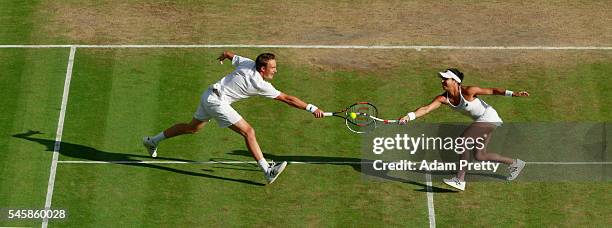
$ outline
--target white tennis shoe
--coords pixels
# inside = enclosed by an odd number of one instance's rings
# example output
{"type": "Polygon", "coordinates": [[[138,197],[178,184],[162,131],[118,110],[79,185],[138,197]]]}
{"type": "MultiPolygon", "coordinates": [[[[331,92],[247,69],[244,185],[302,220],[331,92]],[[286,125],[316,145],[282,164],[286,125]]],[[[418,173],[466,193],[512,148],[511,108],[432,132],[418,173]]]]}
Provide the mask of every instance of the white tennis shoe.
{"type": "Polygon", "coordinates": [[[525,162],[519,159],[516,159],[515,162],[508,167],[510,174],[506,179],[510,181],[516,179],[524,167],[525,166],[525,162]]]}
{"type": "Polygon", "coordinates": [[[466,186],[466,182],[461,180],[456,177],[454,177],[450,179],[443,179],[443,182],[448,185],[454,188],[459,189],[459,190],[464,191],[466,186]]]}
{"type": "Polygon", "coordinates": [[[284,162],[278,164],[274,163],[270,164],[270,167],[268,172],[266,173],[265,174],[268,184],[272,184],[284,170],[287,165],[287,163],[286,161],[282,161],[284,162]]]}
{"type": "Polygon", "coordinates": [[[156,156],[157,158],[157,145],[152,141],[151,137],[147,137],[149,136],[143,138],[143,145],[147,150],[151,157],[155,158],[156,156]]]}

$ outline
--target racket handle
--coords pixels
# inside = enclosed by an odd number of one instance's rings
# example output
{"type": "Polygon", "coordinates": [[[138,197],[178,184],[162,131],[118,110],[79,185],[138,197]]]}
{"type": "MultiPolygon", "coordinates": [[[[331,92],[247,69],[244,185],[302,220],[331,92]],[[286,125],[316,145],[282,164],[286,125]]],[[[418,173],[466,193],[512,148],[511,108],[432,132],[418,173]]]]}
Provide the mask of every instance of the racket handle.
{"type": "Polygon", "coordinates": [[[386,124],[395,123],[399,123],[399,120],[384,120],[385,125],[386,124]]]}
{"type": "Polygon", "coordinates": [[[332,116],[333,116],[333,113],[329,112],[325,112],[324,115],[325,117],[332,116]]]}

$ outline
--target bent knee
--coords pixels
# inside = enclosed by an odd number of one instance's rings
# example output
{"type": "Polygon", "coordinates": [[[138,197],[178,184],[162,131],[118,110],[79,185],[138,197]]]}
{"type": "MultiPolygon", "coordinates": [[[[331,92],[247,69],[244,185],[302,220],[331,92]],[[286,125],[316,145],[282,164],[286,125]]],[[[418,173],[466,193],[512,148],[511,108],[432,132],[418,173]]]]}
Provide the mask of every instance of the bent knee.
{"type": "Polygon", "coordinates": [[[251,137],[255,137],[255,132],[254,128],[253,128],[250,126],[245,129],[244,130],[242,133],[243,136],[247,138],[251,137]]]}

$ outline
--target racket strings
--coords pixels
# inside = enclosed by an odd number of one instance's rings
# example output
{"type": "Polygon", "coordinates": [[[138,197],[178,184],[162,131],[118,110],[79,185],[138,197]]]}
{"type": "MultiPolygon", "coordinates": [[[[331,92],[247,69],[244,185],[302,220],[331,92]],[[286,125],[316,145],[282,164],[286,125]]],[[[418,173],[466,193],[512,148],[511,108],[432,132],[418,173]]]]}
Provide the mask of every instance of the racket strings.
{"type": "Polygon", "coordinates": [[[370,116],[377,116],[378,114],[376,107],[368,103],[361,103],[355,105],[351,107],[347,110],[347,115],[354,113],[356,114],[355,118],[349,117],[346,122],[347,126],[350,130],[354,132],[361,133],[368,132],[374,129],[376,124],[374,119],[370,118],[370,116]]]}
{"type": "Polygon", "coordinates": [[[369,104],[358,104],[350,108],[349,114],[352,113],[356,113],[356,118],[352,119],[353,122],[357,125],[366,125],[372,123],[374,120],[369,116],[377,116],[377,109],[373,106],[369,104]]]}

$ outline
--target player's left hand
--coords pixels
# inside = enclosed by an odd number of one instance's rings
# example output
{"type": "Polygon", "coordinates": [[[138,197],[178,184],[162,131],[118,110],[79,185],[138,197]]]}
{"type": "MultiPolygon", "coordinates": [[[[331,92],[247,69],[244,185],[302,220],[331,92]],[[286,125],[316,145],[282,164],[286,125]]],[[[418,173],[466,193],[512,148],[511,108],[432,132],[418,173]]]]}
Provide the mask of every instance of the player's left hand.
{"type": "Polygon", "coordinates": [[[223,62],[225,59],[229,59],[229,52],[227,51],[223,51],[225,52],[222,52],[220,56],[216,59],[221,63],[219,64],[223,64],[223,62]]]}
{"type": "Polygon", "coordinates": [[[399,119],[399,124],[403,124],[401,125],[407,124],[410,120],[408,116],[404,116],[399,119]]]}
{"type": "Polygon", "coordinates": [[[316,111],[312,113],[315,117],[316,118],[320,118],[324,117],[324,111],[320,109],[317,109],[316,111]]]}
{"type": "Polygon", "coordinates": [[[219,64],[223,64],[223,60],[227,59],[226,58],[225,53],[223,53],[216,59],[221,63],[219,64]]]}

